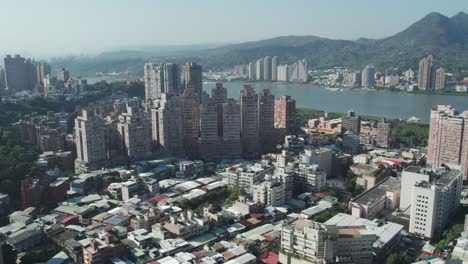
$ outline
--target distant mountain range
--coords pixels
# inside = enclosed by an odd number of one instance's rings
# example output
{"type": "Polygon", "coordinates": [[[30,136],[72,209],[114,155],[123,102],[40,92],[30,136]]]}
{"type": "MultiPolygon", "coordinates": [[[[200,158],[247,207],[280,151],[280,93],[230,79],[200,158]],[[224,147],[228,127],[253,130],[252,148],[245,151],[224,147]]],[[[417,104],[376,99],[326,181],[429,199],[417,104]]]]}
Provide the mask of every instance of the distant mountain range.
{"type": "Polygon", "coordinates": [[[53,65],[59,67],[67,67],[73,72],[84,75],[88,75],[97,72],[118,72],[127,71],[140,75],[143,69],[143,63],[148,60],[178,62],[193,61],[199,62],[206,68],[218,70],[249,62],[265,56],[278,56],[281,63],[290,63],[300,58],[304,58],[308,60],[310,66],[316,68],[325,68],[337,66],[343,66],[356,69],[362,69],[366,64],[373,63],[380,70],[390,67],[399,67],[403,69],[416,68],[420,59],[428,53],[433,54],[436,59],[436,64],[445,67],[450,71],[461,74],[463,69],[468,69],[468,17],[466,13],[461,12],[450,18],[438,13],[430,13],[401,32],[387,38],[377,39],[341,40],[323,38],[314,36],[283,36],[263,40],[205,48],[198,46],[194,48],[187,47],[173,50],[147,50],[143,51],[131,50],[112,52],[107,52],[95,57],[70,57],[51,60],[53,65]]]}

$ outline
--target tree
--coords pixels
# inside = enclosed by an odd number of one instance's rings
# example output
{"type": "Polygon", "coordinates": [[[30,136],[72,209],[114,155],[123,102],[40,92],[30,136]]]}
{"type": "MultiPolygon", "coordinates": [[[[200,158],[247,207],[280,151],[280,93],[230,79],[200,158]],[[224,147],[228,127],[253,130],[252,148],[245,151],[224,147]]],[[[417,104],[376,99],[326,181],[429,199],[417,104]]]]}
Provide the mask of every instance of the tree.
{"type": "Polygon", "coordinates": [[[17,252],[14,249],[11,245],[4,243],[1,247],[3,259],[3,263],[16,263],[17,252]]]}
{"type": "Polygon", "coordinates": [[[386,261],[386,264],[410,264],[413,262],[412,259],[407,256],[396,253],[389,256],[386,261]]]}

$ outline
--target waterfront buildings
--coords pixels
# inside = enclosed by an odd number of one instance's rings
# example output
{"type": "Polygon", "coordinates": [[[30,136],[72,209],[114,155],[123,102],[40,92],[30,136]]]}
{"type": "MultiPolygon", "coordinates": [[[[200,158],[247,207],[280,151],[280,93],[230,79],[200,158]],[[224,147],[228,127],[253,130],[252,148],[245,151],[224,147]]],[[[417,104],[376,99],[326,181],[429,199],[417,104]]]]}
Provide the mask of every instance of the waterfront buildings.
{"type": "Polygon", "coordinates": [[[289,67],[290,72],[289,79],[292,82],[300,82],[304,83],[308,81],[308,64],[306,60],[302,59],[303,60],[299,60],[295,63],[289,67]]]}
{"type": "Polygon", "coordinates": [[[439,105],[431,111],[427,159],[427,160],[434,170],[443,164],[451,166],[456,166],[460,168],[464,174],[466,179],[468,172],[468,111],[461,113],[449,105],[439,105]]]}
{"type": "Polygon", "coordinates": [[[435,75],[435,90],[443,90],[445,87],[445,69],[441,67],[437,69],[435,75]]]}
{"type": "Polygon", "coordinates": [[[370,64],[369,64],[363,69],[362,73],[361,77],[362,75],[361,85],[364,87],[372,87],[375,85],[375,81],[374,77],[375,71],[374,65],[370,64]]]}
{"type": "Polygon", "coordinates": [[[419,90],[427,91],[428,90],[432,90],[434,82],[433,77],[434,77],[433,60],[434,60],[432,55],[430,55],[420,60],[419,64],[418,77],[418,86],[419,90]]]}
{"type": "Polygon", "coordinates": [[[264,68],[263,70],[264,64],[263,59],[260,59],[256,61],[256,75],[255,73],[256,79],[257,81],[261,81],[264,80],[264,68]]]}
{"type": "Polygon", "coordinates": [[[250,62],[248,65],[248,77],[250,81],[252,81],[256,80],[256,63],[250,62]]]}
{"type": "Polygon", "coordinates": [[[271,61],[271,80],[273,81],[277,81],[277,67],[279,64],[279,60],[277,56],[274,56],[271,61]]]}
{"type": "Polygon", "coordinates": [[[351,111],[348,111],[346,116],[342,117],[341,124],[342,133],[347,131],[358,135],[360,134],[361,126],[361,117],[357,115],[356,115],[354,111],[350,110],[351,111]]]}
{"type": "Polygon", "coordinates": [[[263,80],[270,81],[272,80],[272,61],[270,57],[268,56],[266,56],[263,60],[263,80]]]}

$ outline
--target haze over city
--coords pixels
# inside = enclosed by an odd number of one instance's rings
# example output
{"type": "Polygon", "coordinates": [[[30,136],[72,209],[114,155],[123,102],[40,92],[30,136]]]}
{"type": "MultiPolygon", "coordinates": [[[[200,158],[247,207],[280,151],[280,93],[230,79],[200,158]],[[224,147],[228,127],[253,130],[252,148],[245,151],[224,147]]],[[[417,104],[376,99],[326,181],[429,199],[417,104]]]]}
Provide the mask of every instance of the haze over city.
{"type": "Polygon", "coordinates": [[[419,0],[411,1],[401,0],[386,2],[364,0],[351,3],[339,0],[323,1],[298,0],[293,2],[274,0],[213,1],[209,0],[191,1],[174,0],[170,1],[124,0],[88,0],[72,1],[50,0],[46,1],[8,0],[1,0],[2,13],[0,23],[3,27],[0,45],[0,53],[25,53],[43,57],[57,55],[85,53],[96,53],[116,49],[136,48],[158,45],[217,44],[233,43],[256,40],[286,35],[311,35],[336,39],[381,38],[395,34],[430,12],[436,11],[448,16],[454,15],[460,11],[468,10],[468,2],[461,0],[446,1],[428,0],[419,0]]]}
{"type": "Polygon", "coordinates": [[[0,143],[0,264],[403,264],[468,264],[468,25],[468,1],[399,0],[393,1],[231,0],[42,0],[0,0],[0,143]]]}

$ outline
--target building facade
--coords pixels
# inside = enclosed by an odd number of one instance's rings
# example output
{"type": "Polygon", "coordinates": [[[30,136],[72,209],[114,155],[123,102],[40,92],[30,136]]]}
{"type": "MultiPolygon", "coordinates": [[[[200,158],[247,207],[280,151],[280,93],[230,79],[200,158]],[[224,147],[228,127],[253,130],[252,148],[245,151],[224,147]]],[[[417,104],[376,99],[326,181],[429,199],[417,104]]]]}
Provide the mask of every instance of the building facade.
{"type": "Polygon", "coordinates": [[[461,113],[451,106],[447,105],[440,105],[436,108],[431,110],[428,149],[427,160],[433,169],[436,169],[443,164],[451,166],[456,166],[460,168],[466,177],[468,174],[468,111],[461,113]]]}

